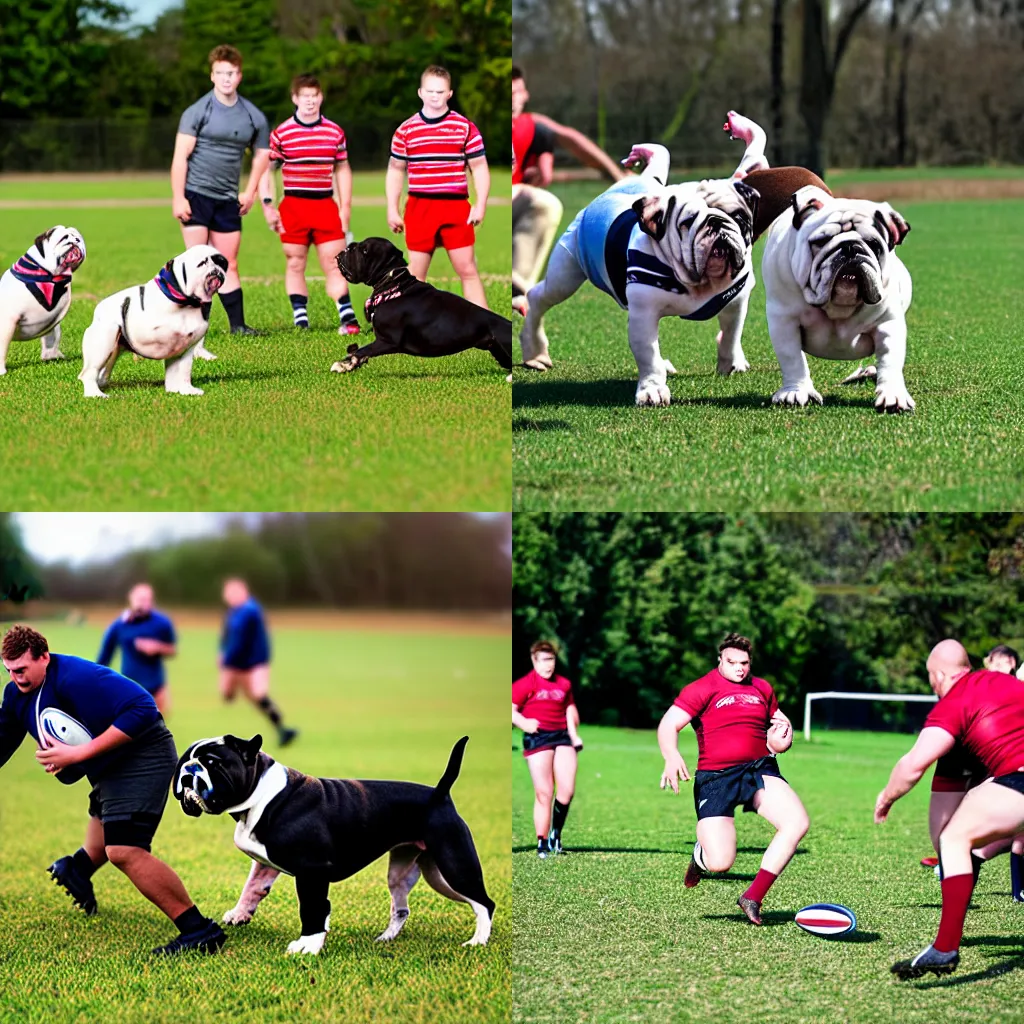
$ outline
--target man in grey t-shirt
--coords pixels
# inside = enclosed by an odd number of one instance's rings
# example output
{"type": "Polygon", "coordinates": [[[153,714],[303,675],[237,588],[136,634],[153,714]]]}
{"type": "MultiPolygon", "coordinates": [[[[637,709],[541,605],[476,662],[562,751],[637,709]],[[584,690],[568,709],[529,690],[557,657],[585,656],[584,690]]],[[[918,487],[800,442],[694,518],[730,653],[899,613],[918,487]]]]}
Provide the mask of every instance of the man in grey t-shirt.
{"type": "MultiPolygon", "coordinates": [[[[263,113],[236,92],[242,76],[240,52],[232,46],[218,46],[210,52],[212,91],[187,108],[180,119],[171,170],[173,214],[181,223],[186,248],[201,244],[211,244],[227,258],[229,264],[225,282],[219,293],[233,334],[256,335],[262,333],[245,324],[242,292],[237,266],[242,217],[252,208],[261,178],[269,163],[269,125],[263,113]],[[252,150],[252,164],[246,191],[238,192],[242,161],[246,149],[252,150]]],[[[200,342],[195,354],[203,358],[215,358],[200,342]]]]}

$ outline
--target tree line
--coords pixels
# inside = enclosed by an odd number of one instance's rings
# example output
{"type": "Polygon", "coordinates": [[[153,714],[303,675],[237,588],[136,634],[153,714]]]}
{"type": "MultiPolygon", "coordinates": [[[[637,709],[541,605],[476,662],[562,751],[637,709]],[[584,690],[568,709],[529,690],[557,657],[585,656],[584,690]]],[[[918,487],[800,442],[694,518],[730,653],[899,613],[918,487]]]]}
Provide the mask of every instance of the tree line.
{"type": "Polygon", "coordinates": [[[639,727],[654,725],[682,687],[715,667],[719,639],[732,630],[749,636],[754,644],[754,672],[771,681],[783,705],[796,714],[806,692],[832,689],[886,692],[929,692],[924,665],[929,648],[947,635],[961,639],[980,668],[980,659],[994,644],[1024,639],[1024,514],[904,514],[752,515],[647,513],[517,514],[513,527],[513,674],[529,671],[529,645],[538,638],[554,639],[560,650],[560,668],[573,681],[584,720],[639,727]]]}

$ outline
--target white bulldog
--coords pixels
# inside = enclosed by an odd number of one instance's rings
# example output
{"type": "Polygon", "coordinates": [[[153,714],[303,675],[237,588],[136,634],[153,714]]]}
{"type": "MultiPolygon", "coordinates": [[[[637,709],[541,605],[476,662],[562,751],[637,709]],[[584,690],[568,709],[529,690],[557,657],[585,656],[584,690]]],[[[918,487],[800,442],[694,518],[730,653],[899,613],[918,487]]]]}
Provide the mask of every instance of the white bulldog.
{"type": "Polygon", "coordinates": [[[912,410],[915,404],[903,380],[907,335],[905,314],[911,303],[912,285],[909,272],[894,251],[911,229],[903,217],[887,203],[835,198],[815,186],[804,187],[792,195],[792,209],[776,218],[769,229],[761,267],[767,295],[767,317],[771,342],[782,369],[783,385],[771,398],[774,403],[805,406],[810,400],[823,403],[811,380],[806,354],[829,359],[857,360],[874,355],[877,365],[854,372],[844,383],[876,378],[876,410],[895,413],[912,410]]]}
{"type": "Polygon", "coordinates": [[[166,264],[151,282],[122,290],[100,301],[94,311],[93,321],[82,338],[83,368],[79,375],[86,397],[107,397],[101,389],[107,382],[118,357],[126,348],[144,358],[165,360],[165,389],[169,394],[202,395],[203,391],[190,383],[194,351],[207,332],[212,299],[223,284],[228,266],[228,259],[210,245],[197,245],[185,251],[166,264]]]}
{"type": "MultiPolygon", "coordinates": [[[[751,260],[752,231],[759,197],[757,191],[736,178],[696,181],[668,187],[669,153],[663,145],[637,144],[624,164],[647,161],[641,176],[620,180],[580,212],[554,248],[545,279],[528,291],[524,326],[520,336],[525,366],[542,371],[552,366],[542,320],[548,309],[570,297],[588,279],[629,312],[628,335],[639,373],[635,404],[659,406],[671,403],[666,374],[676,372],[659,350],[658,325],[662,317],[677,316],[692,320],[719,319],[717,371],[725,375],[749,369],[741,344],[742,329],[755,280],[751,260]]],[[[736,174],[764,164],[765,133],[751,122],[731,113],[727,131],[733,120],[754,126],[747,134],[747,150],[736,174]]]]}
{"type": "Polygon", "coordinates": [[[0,277],[0,375],[6,374],[6,358],[11,340],[41,339],[41,359],[45,361],[64,358],[59,348],[62,320],[70,307],[72,275],[86,259],[85,241],[75,228],[56,225],[38,236],[27,253],[0,277]]]}

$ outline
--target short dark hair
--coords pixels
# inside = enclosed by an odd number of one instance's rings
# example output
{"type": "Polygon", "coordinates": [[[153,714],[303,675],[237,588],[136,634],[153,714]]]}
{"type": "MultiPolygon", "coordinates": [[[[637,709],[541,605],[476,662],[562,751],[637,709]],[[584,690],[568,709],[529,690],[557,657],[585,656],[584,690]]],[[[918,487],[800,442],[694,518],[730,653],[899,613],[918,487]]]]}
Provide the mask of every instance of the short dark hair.
{"type": "Polygon", "coordinates": [[[26,625],[16,624],[9,629],[4,636],[0,650],[4,661],[15,661],[28,651],[32,653],[32,659],[37,660],[48,653],[48,643],[45,637],[37,631],[26,625]]]}
{"type": "Polygon", "coordinates": [[[291,88],[291,94],[297,94],[301,88],[310,88],[315,89],[322,94],[323,90],[320,82],[315,75],[306,73],[295,76],[292,81],[291,88]]]}
{"type": "Polygon", "coordinates": [[[447,81],[449,88],[451,88],[451,74],[447,69],[439,65],[433,64],[425,68],[420,77],[421,84],[424,77],[431,76],[443,78],[447,81]]]}
{"type": "Polygon", "coordinates": [[[521,80],[525,80],[525,76],[521,67],[513,65],[511,75],[512,81],[521,80]]]}
{"type": "Polygon", "coordinates": [[[737,633],[729,633],[721,642],[718,646],[718,651],[720,655],[725,649],[730,648],[737,649],[745,652],[751,655],[752,649],[752,642],[747,638],[737,633]]]}
{"type": "Polygon", "coordinates": [[[990,650],[986,656],[986,659],[990,659],[995,655],[1003,655],[1012,659],[1014,664],[1015,669],[1020,666],[1020,656],[1016,650],[1004,644],[998,644],[990,650]]]}
{"type": "Polygon", "coordinates": [[[218,45],[211,50],[209,54],[208,59],[211,69],[215,62],[227,62],[240,69],[242,66],[242,56],[239,50],[233,46],[229,45],[218,45]]]}
{"type": "Polygon", "coordinates": [[[545,640],[541,640],[533,643],[530,649],[531,657],[539,653],[549,653],[553,655],[557,658],[558,652],[555,646],[552,642],[545,640]]]}

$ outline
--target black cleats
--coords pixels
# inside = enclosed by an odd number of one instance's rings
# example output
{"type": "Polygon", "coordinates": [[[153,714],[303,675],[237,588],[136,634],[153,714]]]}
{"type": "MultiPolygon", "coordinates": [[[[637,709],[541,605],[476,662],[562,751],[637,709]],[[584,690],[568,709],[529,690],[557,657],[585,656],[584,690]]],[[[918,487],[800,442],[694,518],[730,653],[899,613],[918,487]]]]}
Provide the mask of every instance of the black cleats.
{"type": "Polygon", "coordinates": [[[266,336],[269,332],[251,327],[251,326],[243,324],[231,329],[230,333],[233,335],[238,335],[256,337],[261,337],[266,336]]]}
{"type": "Polygon", "coordinates": [[[909,980],[921,977],[928,973],[933,973],[937,975],[951,974],[955,971],[960,959],[958,950],[946,953],[937,951],[930,945],[921,953],[912,959],[898,962],[893,965],[890,970],[901,980],[909,980]]]}
{"type": "Polygon", "coordinates": [[[54,882],[60,886],[72,897],[75,906],[83,911],[88,917],[97,913],[98,907],[91,881],[83,876],[75,866],[72,856],[65,856],[54,863],[47,869],[54,882]]]}
{"type": "Polygon", "coordinates": [[[692,855],[684,879],[684,887],[691,888],[699,884],[705,873],[700,867],[692,855]]]}
{"type": "Polygon", "coordinates": [[[283,727],[279,729],[278,740],[280,746],[285,747],[295,740],[299,734],[299,730],[292,728],[283,727]]]}
{"type": "Polygon", "coordinates": [[[759,926],[763,923],[760,915],[761,903],[743,896],[737,900],[737,904],[752,924],[759,926]]]}
{"type": "Polygon", "coordinates": [[[226,935],[219,925],[211,919],[206,919],[203,928],[193,932],[183,933],[166,945],[152,950],[153,954],[160,956],[174,955],[188,951],[195,950],[205,954],[217,953],[226,941],[226,935]]]}

